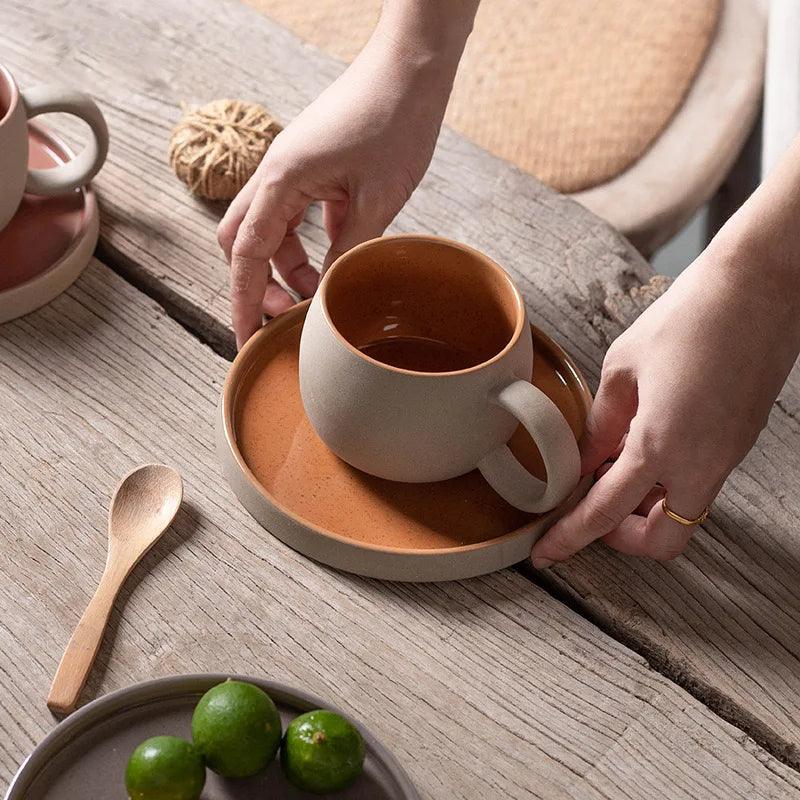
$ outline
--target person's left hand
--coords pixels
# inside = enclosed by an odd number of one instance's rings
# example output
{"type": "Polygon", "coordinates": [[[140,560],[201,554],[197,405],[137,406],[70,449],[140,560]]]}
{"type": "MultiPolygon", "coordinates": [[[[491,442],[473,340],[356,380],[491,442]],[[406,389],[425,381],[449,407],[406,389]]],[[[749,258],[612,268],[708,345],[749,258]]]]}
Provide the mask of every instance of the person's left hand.
{"type": "Polygon", "coordinates": [[[661,508],[665,492],[669,509],[685,518],[695,519],[711,504],[727,477],[754,444],[795,359],[800,338],[800,320],[791,292],[762,264],[753,265],[751,254],[722,243],[713,243],[637,321],[611,345],[603,365],[601,381],[581,444],[583,475],[597,470],[598,480],[577,507],[554,525],[532,549],[533,566],[541,569],[568,558],[597,538],[621,552],[666,560],[681,553],[696,528],[671,520],[661,508]]]}

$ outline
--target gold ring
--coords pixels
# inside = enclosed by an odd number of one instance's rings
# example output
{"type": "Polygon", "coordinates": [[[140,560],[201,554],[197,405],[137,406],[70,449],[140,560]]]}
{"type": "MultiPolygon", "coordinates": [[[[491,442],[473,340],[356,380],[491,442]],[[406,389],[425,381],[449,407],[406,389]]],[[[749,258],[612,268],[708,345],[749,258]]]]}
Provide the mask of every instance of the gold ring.
{"type": "Polygon", "coordinates": [[[693,526],[701,523],[706,520],[710,512],[710,508],[708,505],[696,519],[688,519],[676,513],[668,507],[665,496],[662,500],[661,504],[663,512],[671,519],[685,526],[693,526]]]}

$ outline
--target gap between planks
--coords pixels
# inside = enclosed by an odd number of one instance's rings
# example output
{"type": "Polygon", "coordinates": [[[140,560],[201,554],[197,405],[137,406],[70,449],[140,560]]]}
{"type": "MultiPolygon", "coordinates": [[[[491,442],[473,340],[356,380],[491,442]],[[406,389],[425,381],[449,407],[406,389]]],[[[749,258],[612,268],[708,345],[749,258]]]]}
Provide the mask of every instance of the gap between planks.
{"type": "Polygon", "coordinates": [[[722,719],[741,730],[779,761],[800,773],[800,754],[794,744],[781,736],[745,708],[708,683],[695,677],[678,662],[670,656],[667,650],[640,633],[638,638],[612,618],[601,614],[589,604],[583,602],[578,594],[570,591],[545,571],[537,571],[527,562],[514,567],[517,571],[555,599],[568,607],[577,614],[593,624],[607,635],[645,659],[649,667],[680,687],[722,719]]]}

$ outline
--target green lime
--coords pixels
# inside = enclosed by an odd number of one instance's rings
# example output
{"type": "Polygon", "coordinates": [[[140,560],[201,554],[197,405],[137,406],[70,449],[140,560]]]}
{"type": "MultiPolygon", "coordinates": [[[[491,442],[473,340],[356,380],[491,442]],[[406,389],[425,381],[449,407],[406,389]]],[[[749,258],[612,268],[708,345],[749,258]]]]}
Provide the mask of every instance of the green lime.
{"type": "Polygon", "coordinates": [[[172,736],[156,736],[143,742],[135,749],[128,762],[125,775],[125,783],[130,800],[199,800],[206,778],[205,767],[202,758],[194,746],[186,740],[172,736]]]}
{"type": "Polygon", "coordinates": [[[248,777],[261,771],[274,759],[281,741],[281,721],[274,702],[263,690],[249,683],[229,680],[207,691],[197,705],[192,718],[192,737],[195,745],[203,756],[209,768],[224,777],[248,777]]]}
{"type": "Polygon", "coordinates": [[[284,773],[291,783],[302,790],[318,794],[324,794],[341,790],[352,784],[362,774],[365,755],[365,746],[361,735],[352,724],[337,714],[326,710],[313,710],[296,718],[288,725],[282,746],[281,762],[284,773]]]}

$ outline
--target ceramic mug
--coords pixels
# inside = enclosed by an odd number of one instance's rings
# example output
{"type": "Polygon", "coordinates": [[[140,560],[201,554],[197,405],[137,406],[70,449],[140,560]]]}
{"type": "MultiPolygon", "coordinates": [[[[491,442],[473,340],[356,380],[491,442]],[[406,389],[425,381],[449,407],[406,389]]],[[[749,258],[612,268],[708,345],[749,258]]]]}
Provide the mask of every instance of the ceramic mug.
{"type": "Polygon", "coordinates": [[[546,512],[565,500],[579,481],[580,461],[575,435],[555,404],[531,383],[533,359],[532,337],[523,299],[505,271],[488,257],[464,245],[433,236],[411,235],[378,238],[358,246],[339,258],[326,273],[308,311],[301,338],[299,362],[301,395],[308,418],[323,441],[344,461],[371,475],[402,482],[430,482],[456,477],[477,467],[492,487],[509,503],[528,512],[546,512]],[[538,480],[519,463],[506,444],[519,423],[524,425],[539,448],[547,473],[547,481],[538,480]]]}
{"type": "Polygon", "coordinates": [[[80,92],[47,85],[39,86],[22,92],[7,69],[0,64],[0,230],[10,221],[17,209],[25,192],[40,195],[56,195],[72,190],[88,182],[98,172],[106,157],[108,146],[108,130],[101,111],[89,96],[80,92]],[[66,163],[50,169],[28,169],[28,144],[27,121],[37,115],[51,112],[65,112],[78,116],[90,126],[92,137],[88,145],[78,156],[66,163]]]}

